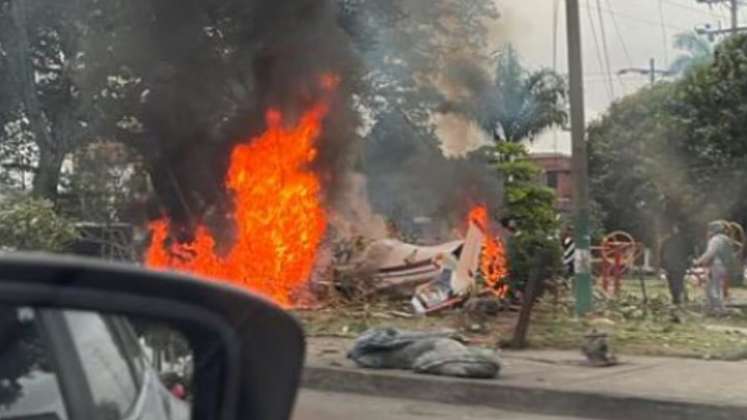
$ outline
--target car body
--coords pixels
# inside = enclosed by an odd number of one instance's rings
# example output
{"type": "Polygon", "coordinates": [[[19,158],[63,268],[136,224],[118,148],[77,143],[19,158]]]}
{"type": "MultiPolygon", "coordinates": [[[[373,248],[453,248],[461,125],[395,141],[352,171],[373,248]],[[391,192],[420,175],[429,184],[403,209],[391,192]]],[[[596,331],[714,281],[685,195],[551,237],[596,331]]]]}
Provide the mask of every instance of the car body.
{"type": "Polygon", "coordinates": [[[189,405],[171,394],[161,382],[157,373],[149,362],[129,320],[123,316],[104,315],[99,312],[50,308],[36,308],[1,305],[0,312],[4,326],[0,340],[0,399],[0,418],[11,420],[65,420],[73,417],[70,412],[95,412],[98,419],[107,420],[123,419],[142,420],[187,420],[190,416],[189,405]]]}

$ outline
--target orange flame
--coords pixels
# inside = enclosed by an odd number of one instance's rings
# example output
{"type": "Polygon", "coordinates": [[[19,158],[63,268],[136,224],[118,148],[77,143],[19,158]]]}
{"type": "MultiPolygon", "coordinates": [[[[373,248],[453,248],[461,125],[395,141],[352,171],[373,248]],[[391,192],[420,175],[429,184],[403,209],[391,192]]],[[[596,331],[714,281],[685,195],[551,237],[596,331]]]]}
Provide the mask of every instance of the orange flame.
{"type": "MultiPolygon", "coordinates": [[[[321,184],[319,179],[308,167],[318,154],[315,144],[322,131],[322,121],[328,111],[327,104],[320,103],[305,113],[294,127],[285,127],[283,115],[273,108],[266,113],[267,129],[263,134],[235,147],[232,152],[225,185],[233,193],[236,239],[226,254],[218,255],[215,250],[216,240],[206,226],[198,226],[192,242],[167,245],[170,223],[168,219],[157,220],[150,225],[152,240],[146,255],[147,267],[184,271],[215,279],[219,279],[244,287],[271,299],[283,307],[293,305],[293,294],[310,278],[319,244],[326,230],[327,214],[321,202],[321,184]]],[[[336,78],[325,79],[324,87],[332,88],[336,78]]]]}
{"type": "Polygon", "coordinates": [[[505,297],[508,292],[508,285],[504,281],[508,273],[508,266],[506,260],[505,250],[503,245],[491,227],[488,215],[487,207],[483,205],[479,205],[472,208],[469,214],[469,220],[477,226],[482,232],[485,238],[483,244],[480,261],[480,268],[484,282],[485,289],[501,298],[505,297]]]}

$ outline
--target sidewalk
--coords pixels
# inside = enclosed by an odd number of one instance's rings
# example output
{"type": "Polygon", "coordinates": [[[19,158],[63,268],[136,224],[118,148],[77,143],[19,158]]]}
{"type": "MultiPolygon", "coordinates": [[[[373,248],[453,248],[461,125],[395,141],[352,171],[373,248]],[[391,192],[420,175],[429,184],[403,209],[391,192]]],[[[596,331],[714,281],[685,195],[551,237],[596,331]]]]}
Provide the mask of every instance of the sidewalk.
{"type": "Polygon", "coordinates": [[[345,351],[352,343],[351,339],[309,339],[304,387],[315,389],[427,400],[458,404],[481,405],[531,412],[613,419],[722,419],[747,418],[747,363],[711,361],[687,359],[622,356],[620,365],[607,368],[594,368],[583,365],[580,352],[550,351],[502,352],[503,368],[499,379],[485,381],[425,376],[401,371],[366,370],[357,368],[345,357],[345,351]]]}

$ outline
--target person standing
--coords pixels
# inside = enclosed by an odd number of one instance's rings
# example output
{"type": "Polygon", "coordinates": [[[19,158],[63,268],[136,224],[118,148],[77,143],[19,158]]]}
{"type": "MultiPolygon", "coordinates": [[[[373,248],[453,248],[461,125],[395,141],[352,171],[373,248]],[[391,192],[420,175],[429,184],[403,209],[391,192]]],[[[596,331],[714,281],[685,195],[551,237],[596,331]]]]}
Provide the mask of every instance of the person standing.
{"type": "Polygon", "coordinates": [[[711,222],[708,226],[708,234],[709,238],[707,248],[704,254],[695,261],[695,266],[706,267],[709,269],[709,276],[706,288],[707,310],[713,314],[723,314],[726,309],[724,303],[724,285],[728,279],[728,268],[734,255],[730,238],[725,234],[725,230],[723,224],[719,222],[711,222]]]}
{"type": "Polygon", "coordinates": [[[673,304],[678,305],[682,304],[685,293],[684,286],[684,278],[689,267],[690,262],[692,258],[690,242],[686,236],[679,228],[679,226],[673,225],[671,234],[664,241],[661,248],[661,266],[665,271],[668,284],[673,304]]]}

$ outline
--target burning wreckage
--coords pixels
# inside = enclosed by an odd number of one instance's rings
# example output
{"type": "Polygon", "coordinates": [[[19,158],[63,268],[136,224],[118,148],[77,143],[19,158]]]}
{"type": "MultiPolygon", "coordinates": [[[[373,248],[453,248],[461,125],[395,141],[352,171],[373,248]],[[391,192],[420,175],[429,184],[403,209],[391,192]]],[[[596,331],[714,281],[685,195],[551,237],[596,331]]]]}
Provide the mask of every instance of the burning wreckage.
{"type": "MultiPolygon", "coordinates": [[[[148,104],[146,127],[162,144],[150,164],[157,171],[150,177],[162,211],[148,225],[150,240],[143,257],[145,265],[154,269],[181,271],[244,288],[288,309],[302,305],[301,291],[308,290],[316,268],[327,263],[319,259],[343,185],[356,173],[351,163],[360,126],[358,82],[342,74],[357,73],[358,58],[330,2],[310,0],[282,0],[266,6],[261,1],[251,7],[251,21],[261,23],[234,37],[246,37],[259,48],[237,48],[229,54],[220,54],[220,64],[195,67],[190,64],[208,62],[180,53],[162,66],[165,76],[149,97],[165,99],[148,104]],[[235,81],[225,77],[229,74],[241,74],[235,81]],[[302,26],[297,23],[300,15],[306,16],[302,26]]],[[[337,271],[369,292],[408,288],[416,311],[427,313],[463,300],[479,291],[504,297],[506,266],[502,245],[489,223],[487,206],[478,206],[471,211],[465,239],[436,246],[417,246],[391,239],[374,242],[354,263],[337,271]]],[[[430,373],[490,376],[498,373],[496,361],[463,349],[446,338],[388,332],[366,336],[359,344],[357,355],[392,345],[414,344],[406,365],[430,373]],[[470,368],[476,358],[485,369],[476,373],[470,368]]],[[[497,195],[495,188],[479,193],[465,177],[465,188],[453,188],[476,200],[497,195]]],[[[168,44],[142,45],[156,57],[169,56],[168,44]]]]}
{"type": "MultiPolygon", "coordinates": [[[[273,109],[266,112],[266,131],[237,145],[232,151],[225,182],[233,201],[234,236],[229,246],[217,246],[224,242],[205,225],[196,225],[190,242],[174,242],[170,233],[175,228],[167,216],[150,223],[151,241],[145,256],[145,264],[151,268],[184,271],[234,284],[265,296],[283,307],[296,306],[296,294],[307,285],[315,266],[329,220],[322,199],[322,183],[319,176],[309,167],[318,154],[317,141],[322,134],[322,123],[329,110],[328,99],[323,98],[303,114],[294,125],[288,125],[280,111],[273,109]]],[[[457,304],[477,292],[504,297],[508,289],[504,279],[507,273],[504,249],[496,229],[491,226],[487,206],[479,205],[470,210],[465,238],[434,246],[419,246],[392,239],[382,239],[374,242],[345,266],[335,268],[338,286],[344,289],[356,289],[366,296],[387,292],[408,294],[416,313],[428,313],[457,304]]],[[[334,76],[327,76],[322,82],[330,95],[340,81],[334,76]]]]}
{"type": "Polygon", "coordinates": [[[477,293],[505,297],[508,289],[505,279],[507,272],[505,253],[502,242],[491,228],[486,207],[478,206],[469,213],[469,225],[464,239],[433,246],[422,246],[411,244],[395,239],[382,239],[373,242],[348,264],[337,268],[337,285],[348,292],[366,296],[382,294],[411,297],[411,303],[416,313],[425,314],[452,306],[477,293]]]}

